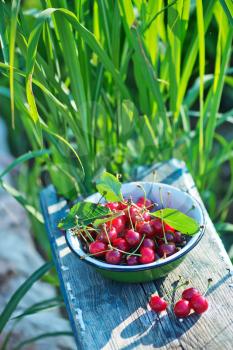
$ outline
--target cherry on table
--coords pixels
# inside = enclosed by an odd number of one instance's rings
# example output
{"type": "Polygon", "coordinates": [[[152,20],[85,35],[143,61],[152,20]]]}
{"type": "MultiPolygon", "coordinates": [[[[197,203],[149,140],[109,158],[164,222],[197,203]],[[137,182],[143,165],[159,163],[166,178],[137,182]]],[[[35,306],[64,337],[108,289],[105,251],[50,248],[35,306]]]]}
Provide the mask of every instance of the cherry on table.
{"type": "Polygon", "coordinates": [[[208,303],[207,299],[203,296],[199,294],[200,295],[195,295],[191,298],[190,303],[191,308],[198,314],[201,314],[205,312],[208,308],[208,303]]]}
{"type": "Polygon", "coordinates": [[[122,258],[122,253],[119,251],[115,250],[111,250],[107,252],[106,251],[105,258],[106,262],[108,262],[110,264],[119,264],[122,258]]]}
{"type": "Polygon", "coordinates": [[[182,299],[178,301],[177,302],[174,307],[174,312],[176,316],[180,318],[184,318],[188,316],[191,310],[190,303],[189,301],[182,299]]]}
{"type": "Polygon", "coordinates": [[[155,253],[153,249],[146,247],[142,247],[140,250],[141,257],[140,255],[139,260],[139,261],[141,264],[145,264],[152,263],[154,260],[155,262],[155,253]]]}
{"type": "Polygon", "coordinates": [[[149,304],[152,310],[156,312],[161,312],[165,310],[166,310],[167,306],[167,302],[164,299],[157,295],[152,295],[149,301],[149,304]]]}
{"type": "Polygon", "coordinates": [[[125,238],[128,243],[132,246],[136,246],[140,243],[141,239],[141,234],[138,232],[132,229],[130,229],[126,231],[125,238]]]}
{"type": "Polygon", "coordinates": [[[186,300],[190,301],[193,296],[196,295],[200,295],[200,292],[195,288],[191,287],[186,289],[182,292],[182,298],[186,300]]]}
{"type": "Polygon", "coordinates": [[[90,254],[92,254],[99,257],[105,255],[105,251],[107,250],[107,244],[103,242],[99,241],[95,241],[91,243],[90,242],[89,249],[90,254]]]}

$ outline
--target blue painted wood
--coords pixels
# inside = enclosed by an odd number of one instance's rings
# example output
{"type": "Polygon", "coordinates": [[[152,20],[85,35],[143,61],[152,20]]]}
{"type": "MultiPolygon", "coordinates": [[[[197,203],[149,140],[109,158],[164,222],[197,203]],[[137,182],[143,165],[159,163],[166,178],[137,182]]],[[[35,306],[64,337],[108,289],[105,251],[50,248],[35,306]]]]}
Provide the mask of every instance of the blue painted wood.
{"type": "MultiPolygon", "coordinates": [[[[207,232],[201,243],[189,254],[184,263],[172,273],[162,280],[143,284],[126,285],[111,281],[105,279],[89,266],[72,254],[66,244],[64,236],[57,228],[57,224],[67,211],[67,206],[63,199],[58,198],[53,186],[49,186],[41,192],[41,204],[52,251],[69,317],[78,349],[93,350],[98,349],[125,349],[123,350],[156,348],[163,349],[231,349],[233,334],[233,303],[229,297],[233,290],[230,286],[232,282],[233,269],[229,259],[206,212],[207,232]],[[179,291],[174,295],[171,290],[177,282],[179,275],[192,280],[193,285],[203,291],[206,287],[208,277],[213,277],[213,284],[208,293],[209,302],[219,307],[210,307],[209,311],[200,318],[196,315],[191,315],[181,323],[174,316],[170,308],[167,314],[159,316],[149,311],[147,307],[148,295],[154,292],[161,294],[171,293],[168,300],[176,300],[180,295],[179,291]],[[224,299],[227,294],[229,299],[224,299]]],[[[184,163],[174,159],[139,172],[140,176],[152,181],[152,172],[156,170],[156,180],[174,185],[189,192],[201,202],[200,197],[193,181],[184,163]]]]}

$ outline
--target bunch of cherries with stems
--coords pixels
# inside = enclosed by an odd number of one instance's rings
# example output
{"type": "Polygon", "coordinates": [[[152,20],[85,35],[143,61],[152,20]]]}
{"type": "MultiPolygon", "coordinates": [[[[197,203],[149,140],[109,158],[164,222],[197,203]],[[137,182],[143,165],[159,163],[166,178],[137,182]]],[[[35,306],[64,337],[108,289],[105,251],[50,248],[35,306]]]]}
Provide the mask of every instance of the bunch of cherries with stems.
{"type": "Polygon", "coordinates": [[[90,224],[85,227],[71,229],[77,234],[82,241],[84,249],[88,253],[83,258],[87,256],[92,256],[102,259],[110,264],[121,264],[131,266],[141,264],[148,264],[160,259],[168,257],[180,250],[186,244],[186,240],[183,234],[167,224],[162,219],[151,216],[151,210],[158,205],[147,198],[144,190],[144,196],[139,198],[135,203],[132,199],[116,202],[108,202],[102,205],[109,208],[114,218],[101,224],[97,228],[90,224]]]}
{"type": "MultiPolygon", "coordinates": [[[[187,288],[182,292],[182,298],[178,300],[175,304],[173,308],[174,314],[179,318],[184,318],[191,314],[192,310],[199,315],[207,311],[208,307],[208,301],[205,296],[213,279],[208,279],[208,286],[206,292],[202,295],[199,290],[193,287],[187,288]]],[[[158,294],[152,294],[149,301],[149,304],[152,310],[158,313],[167,310],[168,306],[168,302],[166,301],[164,297],[160,297],[158,294]]],[[[177,287],[175,290],[189,283],[187,280],[186,282],[177,287]]]]}

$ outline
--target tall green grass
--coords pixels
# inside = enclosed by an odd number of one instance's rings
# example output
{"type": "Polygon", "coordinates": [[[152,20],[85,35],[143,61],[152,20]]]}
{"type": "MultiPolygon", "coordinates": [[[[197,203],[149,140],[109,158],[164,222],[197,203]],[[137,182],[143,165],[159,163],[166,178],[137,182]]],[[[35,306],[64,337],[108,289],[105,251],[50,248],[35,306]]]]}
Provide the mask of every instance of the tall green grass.
{"type": "MultiPolygon", "coordinates": [[[[233,141],[228,141],[221,135],[221,127],[233,124],[232,110],[219,111],[223,89],[233,86],[232,69],[229,65],[232,45],[232,17],[233,11],[231,1],[151,0],[117,1],[97,0],[91,1],[43,0],[33,2],[35,9],[31,8],[31,1],[12,0],[12,3],[0,1],[0,32],[1,52],[0,65],[1,79],[0,88],[2,113],[15,129],[11,134],[12,145],[20,157],[0,174],[0,184],[27,209],[32,220],[37,241],[45,255],[49,255],[49,249],[43,234],[43,221],[38,206],[38,193],[41,186],[50,181],[54,183],[59,193],[72,201],[80,194],[85,195],[92,191],[95,178],[105,168],[114,173],[121,173],[124,180],[132,178],[136,167],[175,157],[185,160],[194,177],[212,217],[217,222],[218,229],[233,231],[231,224],[225,223],[232,200],[233,188],[233,141]],[[4,182],[4,175],[24,162],[33,160],[28,166],[22,166],[18,181],[20,192],[4,182]],[[225,163],[229,165],[230,179],[219,202],[219,184],[222,168],[225,163]]],[[[0,322],[3,329],[23,293],[16,292],[3,312],[0,322]]],[[[30,339],[18,345],[18,349],[34,340],[30,339]]],[[[55,333],[36,336],[34,341],[43,336],[55,336],[55,333]]],[[[28,280],[25,291],[30,287],[31,279],[28,280]]]]}

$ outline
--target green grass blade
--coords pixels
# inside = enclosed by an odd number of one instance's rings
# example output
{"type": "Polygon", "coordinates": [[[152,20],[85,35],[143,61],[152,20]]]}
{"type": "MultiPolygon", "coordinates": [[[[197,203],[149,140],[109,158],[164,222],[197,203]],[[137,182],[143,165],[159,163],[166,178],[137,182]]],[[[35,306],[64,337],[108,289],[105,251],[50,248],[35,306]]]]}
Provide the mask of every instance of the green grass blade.
{"type": "Polygon", "coordinates": [[[210,115],[208,121],[208,125],[207,125],[205,137],[206,141],[206,149],[207,155],[209,154],[212,148],[215,128],[216,126],[216,122],[217,114],[219,107],[221,99],[222,92],[224,84],[224,77],[230,57],[232,41],[233,34],[233,30],[231,27],[227,33],[226,44],[223,52],[221,65],[219,74],[215,77],[213,96],[212,98],[211,105],[210,115]]]}
{"type": "Polygon", "coordinates": [[[44,150],[34,151],[30,151],[27,153],[23,155],[22,155],[16,159],[8,166],[4,169],[2,173],[0,173],[0,179],[15,168],[16,167],[21,164],[28,160],[50,154],[51,153],[50,150],[42,149],[44,150]]]}
{"type": "Polygon", "coordinates": [[[9,47],[7,39],[6,21],[5,16],[5,9],[2,1],[0,1],[0,11],[1,15],[0,28],[0,42],[3,55],[4,61],[5,63],[9,63],[9,47]]]}
{"type": "Polygon", "coordinates": [[[221,5],[228,19],[231,26],[233,26],[233,4],[232,0],[220,0],[221,5]]]}
{"type": "Polygon", "coordinates": [[[10,60],[9,58],[10,64],[10,88],[11,104],[12,124],[13,129],[15,126],[15,120],[14,99],[14,69],[15,47],[15,41],[17,25],[17,19],[20,6],[20,0],[13,0],[12,3],[11,13],[10,28],[10,43],[9,52],[10,60]]]}
{"type": "Polygon", "coordinates": [[[44,223],[43,217],[42,217],[41,213],[37,211],[37,209],[30,204],[23,196],[20,192],[2,180],[0,180],[0,187],[1,185],[3,189],[16,199],[25,209],[26,210],[41,223],[44,223]]]}
{"type": "Polygon", "coordinates": [[[205,41],[204,20],[202,2],[202,0],[197,0],[196,3],[197,22],[198,32],[199,54],[199,75],[200,79],[199,90],[199,106],[200,110],[199,131],[199,154],[200,164],[199,162],[200,170],[200,174],[202,175],[204,171],[204,100],[203,102],[204,96],[204,84],[205,62],[205,41]]]}
{"type": "Polygon", "coordinates": [[[47,262],[32,274],[16,291],[11,297],[0,316],[0,331],[1,333],[3,329],[10,318],[12,314],[15,310],[17,306],[26,293],[28,292],[34,283],[38,280],[53,267],[53,262],[47,262]]]}

